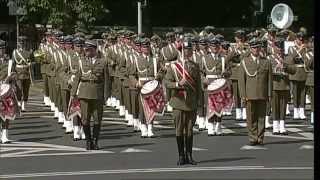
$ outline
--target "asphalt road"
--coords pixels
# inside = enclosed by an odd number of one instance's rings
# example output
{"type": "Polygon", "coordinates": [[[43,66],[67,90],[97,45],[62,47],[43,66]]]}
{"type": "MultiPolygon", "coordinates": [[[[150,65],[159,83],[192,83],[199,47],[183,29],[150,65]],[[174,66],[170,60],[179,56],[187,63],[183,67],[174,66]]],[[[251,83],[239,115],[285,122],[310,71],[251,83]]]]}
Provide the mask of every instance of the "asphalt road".
{"type": "MultiPolygon", "coordinates": [[[[71,135],[64,134],[64,131],[53,116],[48,107],[43,107],[41,93],[35,89],[31,93],[31,97],[27,107],[27,112],[12,122],[9,134],[10,139],[15,140],[10,144],[0,145],[0,179],[43,179],[47,180],[70,179],[80,180],[85,179],[128,179],[132,180],[151,179],[157,180],[178,179],[197,179],[236,180],[281,179],[296,180],[313,179],[313,151],[314,147],[313,134],[313,128],[306,121],[298,120],[291,120],[291,116],[287,116],[289,136],[275,136],[271,134],[270,130],[266,130],[265,145],[256,147],[247,146],[248,140],[245,122],[234,121],[234,116],[228,116],[223,118],[223,128],[224,136],[208,137],[206,131],[199,133],[195,127],[194,146],[194,158],[199,164],[195,166],[188,165],[176,167],[177,153],[173,124],[170,114],[157,118],[155,128],[156,138],[141,139],[139,133],[133,132],[132,128],[126,127],[124,119],[120,118],[117,111],[111,108],[105,108],[100,144],[101,150],[97,151],[85,151],[85,141],[74,142],[71,135]]],[[[309,111],[307,114],[309,119],[309,111]]]]}

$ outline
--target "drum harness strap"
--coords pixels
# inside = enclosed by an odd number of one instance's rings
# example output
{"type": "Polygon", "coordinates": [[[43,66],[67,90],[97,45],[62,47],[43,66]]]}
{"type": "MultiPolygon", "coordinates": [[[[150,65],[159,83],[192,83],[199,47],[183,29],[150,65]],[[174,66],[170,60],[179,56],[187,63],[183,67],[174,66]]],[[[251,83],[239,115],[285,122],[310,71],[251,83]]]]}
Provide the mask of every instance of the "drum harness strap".
{"type": "Polygon", "coordinates": [[[14,51],[15,53],[13,53],[14,58],[17,64],[19,65],[23,62],[24,62],[28,65],[30,65],[30,63],[23,57],[19,51],[20,50],[15,49],[17,50],[14,51]],[[21,60],[19,61],[16,56],[16,54],[20,57],[21,60]]]}
{"type": "MultiPolygon", "coordinates": [[[[137,68],[138,73],[143,74],[141,73],[145,73],[146,75],[147,78],[147,69],[146,67],[144,70],[140,70],[139,66],[138,65],[138,61],[137,56],[134,56],[135,60],[136,70],[137,68]]],[[[139,79],[139,84],[141,84],[140,80],[139,79]]]]}

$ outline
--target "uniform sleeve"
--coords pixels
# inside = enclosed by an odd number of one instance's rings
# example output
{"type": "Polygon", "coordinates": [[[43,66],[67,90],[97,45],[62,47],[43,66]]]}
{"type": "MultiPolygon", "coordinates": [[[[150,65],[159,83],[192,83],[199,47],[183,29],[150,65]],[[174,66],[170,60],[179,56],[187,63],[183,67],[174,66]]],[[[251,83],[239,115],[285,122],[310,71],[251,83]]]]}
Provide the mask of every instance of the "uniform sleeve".
{"type": "MultiPolygon", "coordinates": [[[[246,73],[244,69],[242,62],[243,63],[242,61],[241,63],[240,69],[239,82],[239,87],[240,97],[243,98],[241,99],[246,98],[246,73]]],[[[243,61],[245,60],[241,60],[243,61]]]]}
{"type": "Polygon", "coordinates": [[[273,84],[272,75],[272,65],[270,61],[266,61],[268,62],[268,97],[272,97],[273,84]]]}
{"type": "Polygon", "coordinates": [[[111,95],[110,88],[111,84],[109,71],[107,62],[105,60],[103,64],[104,64],[104,97],[106,101],[111,95]]]}
{"type": "Polygon", "coordinates": [[[285,58],[284,67],[286,72],[290,74],[295,74],[296,72],[296,67],[294,63],[293,58],[292,58],[288,56],[288,57],[285,58]]]}
{"type": "Polygon", "coordinates": [[[78,70],[76,74],[73,83],[72,81],[71,96],[75,96],[77,95],[78,87],[80,82],[81,74],[80,66],[76,66],[78,67],[78,70]]]}
{"type": "MultiPolygon", "coordinates": [[[[132,88],[136,88],[136,84],[138,83],[137,78],[137,72],[136,67],[134,62],[131,66],[130,65],[128,69],[129,79],[129,86],[132,88]]],[[[134,58],[133,61],[135,61],[134,58]]]]}

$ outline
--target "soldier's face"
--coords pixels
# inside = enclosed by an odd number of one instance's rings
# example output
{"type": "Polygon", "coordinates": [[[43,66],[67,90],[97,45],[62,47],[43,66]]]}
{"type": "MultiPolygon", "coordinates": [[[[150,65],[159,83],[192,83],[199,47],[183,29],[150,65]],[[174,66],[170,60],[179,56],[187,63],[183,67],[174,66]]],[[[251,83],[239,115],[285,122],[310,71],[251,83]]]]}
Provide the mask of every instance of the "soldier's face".
{"type": "Polygon", "coordinates": [[[254,56],[258,56],[260,54],[261,48],[257,47],[252,47],[251,50],[251,52],[254,56]]]}
{"type": "Polygon", "coordinates": [[[142,46],[141,48],[141,52],[146,55],[149,55],[150,53],[150,47],[148,46],[142,46]]]}
{"type": "Polygon", "coordinates": [[[92,57],[96,56],[96,49],[91,47],[87,47],[86,49],[85,47],[85,55],[88,57],[92,57]]]}
{"type": "Polygon", "coordinates": [[[65,49],[69,50],[72,49],[73,45],[71,44],[65,44],[65,49]]]}
{"type": "Polygon", "coordinates": [[[82,52],[82,47],[78,46],[74,46],[74,50],[79,53],[82,52]]]}
{"type": "Polygon", "coordinates": [[[189,58],[192,57],[193,53],[193,49],[191,48],[185,48],[183,49],[184,51],[184,56],[185,58],[189,58]]]}
{"type": "Polygon", "coordinates": [[[208,46],[203,45],[199,45],[199,49],[203,51],[206,51],[207,47],[208,46]]]}
{"type": "Polygon", "coordinates": [[[214,53],[218,53],[220,49],[220,46],[218,45],[212,45],[211,47],[210,45],[211,52],[214,53]]]}

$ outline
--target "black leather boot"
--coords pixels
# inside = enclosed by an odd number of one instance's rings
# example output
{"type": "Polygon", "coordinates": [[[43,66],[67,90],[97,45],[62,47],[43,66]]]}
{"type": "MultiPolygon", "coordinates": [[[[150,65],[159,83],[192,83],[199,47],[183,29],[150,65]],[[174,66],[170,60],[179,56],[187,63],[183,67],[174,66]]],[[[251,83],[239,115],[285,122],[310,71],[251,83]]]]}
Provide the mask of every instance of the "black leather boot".
{"type": "Polygon", "coordinates": [[[183,165],[185,164],[185,160],[184,145],[184,137],[182,136],[176,136],[176,139],[178,148],[179,158],[177,164],[179,166],[183,165]]]}
{"type": "Polygon", "coordinates": [[[92,140],[91,138],[91,134],[90,125],[83,125],[83,129],[86,137],[86,149],[88,150],[92,150],[93,148],[92,140]]]}
{"type": "Polygon", "coordinates": [[[185,160],[186,158],[186,164],[197,165],[197,162],[193,160],[192,154],[193,140],[193,136],[187,136],[186,139],[186,155],[185,160]]]}
{"type": "Polygon", "coordinates": [[[99,150],[98,141],[100,130],[101,125],[99,124],[96,125],[96,123],[93,128],[93,149],[95,150],[99,150]]]}

